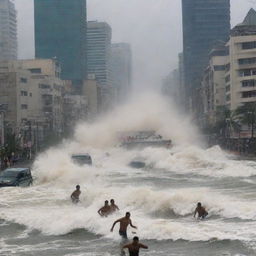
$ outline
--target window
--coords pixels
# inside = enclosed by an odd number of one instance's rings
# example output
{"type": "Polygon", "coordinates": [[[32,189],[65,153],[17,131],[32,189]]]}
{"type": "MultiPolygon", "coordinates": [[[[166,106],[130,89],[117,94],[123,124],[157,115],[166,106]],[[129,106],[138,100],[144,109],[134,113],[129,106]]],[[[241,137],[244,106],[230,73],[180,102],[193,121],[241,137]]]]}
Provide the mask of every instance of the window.
{"type": "Polygon", "coordinates": [[[252,91],[242,92],[242,98],[245,98],[256,97],[256,90],[252,91]]]}
{"type": "Polygon", "coordinates": [[[230,101],[231,97],[229,93],[227,96],[226,94],[226,101],[230,101]]]}
{"type": "Polygon", "coordinates": [[[229,92],[230,90],[230,85],[226,86],[226,92],[229,92]]]}
{"type": "Polygon", "coordinates": [[[230,80],[230,75],[229,75],[225,77],[225,82],[229,82],[230,80]]]}
{"type": "Polygon", "coordinates": [[[41,68],[31,68],[33,69],[29,69],[31,73],[36,74],[42,73],[41,72],[41,68]]]}
{"type": "Polygon", "coordinates": [[[256,41],[252,41],[250,42],[246,42],[242,43],[242,49],[244,50],[248,49],[252,49],[256,48],[256,41]]]}
{"type": "Polygon", "coordinates": [[[21,91],[21,96],[28,96],[28,92],[26,91],[21,91]]]}
{"type": "Polygon", "coordinates": [[[238,61],[239,65],[250,64],[255,64],[256,62],[256,57],[252,57],[254,58],[246,58],[238,59],[238,61]]]}
{"type": "Polygon", "coordinates": [[[225,69],[225,65],[215,65],[214,67],[214,71],[224,71],[225,69]]]}
{"type": "Polygon", "coordinates": [[[23,83],[27,83],[27,78],[20,78],[20,82],[23,83]]]}
{"type": "Polygon", "coordinates": [[[32,93],[28,94],[31,96],[29,97],[32,97],[32,93]]]}
{"type": "Polygon", "coordinates": [[[243,80],[241,83],[242,87],[254,87],[256,84],[256,80],[243,80]]]}
{"type": "Polygon", "coordinates": [[[28,109],[28,105],[26,104],[22,104],[21,107],[21,109],[28,109]]]}
{"type": "Polygon", "coordinates": [[[239,71],[239,75],[242,77],[247,76],[252,76],[256,75],[256,69],[243,69],[239,71]]]}
{"type": "Polygon", "coordinates": [[[44,89],[49,89],[52,87],[50,85],[46,84],[39,84],[39,88],[44,89]]]}

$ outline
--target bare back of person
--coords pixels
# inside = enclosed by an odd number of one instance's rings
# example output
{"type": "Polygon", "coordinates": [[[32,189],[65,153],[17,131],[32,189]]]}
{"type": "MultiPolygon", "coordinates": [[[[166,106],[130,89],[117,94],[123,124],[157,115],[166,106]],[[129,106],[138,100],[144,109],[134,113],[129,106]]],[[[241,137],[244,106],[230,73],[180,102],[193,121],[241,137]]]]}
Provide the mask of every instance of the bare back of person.
{"type": "Polygon", "coordinates": [[[81,191],[75,190],[72,194],[71,196],[75,199],[77,199],[78,200],[81,193],[81,191]]]}
{"type": "Polygon", "coordinates": [[[79,201],[79,197],[81,193],[80,188],[79,184],[78,186],[77,184],[76,189],[71,195],[71,199],[73,203],[78,203],[79,201]]]}
{"type": "Polygon", "coordinates": [[[140,244],[134,245],[135,244],[130,244],[128,247],[129,255],[132,256],[139,256],[140,244]]]}
{"type": "Polygon", "coordinates": [[[148,249],[148,246],[141,243],[139,243],[139,239],[138,237],[134,237],[133,240],[133,242],[124,246],[123,245],[123,249],[127,248],[129,252],[129,255],[132,256],[139,256],[139,252],[141,248],[146,249],[148,249]]]}
{"type": "Polygon", "coordinates": [[[203,207],[199,207],[197,208],[198,216],[199,217],[205,216],[206,212],[205,208],[203,207]]]}

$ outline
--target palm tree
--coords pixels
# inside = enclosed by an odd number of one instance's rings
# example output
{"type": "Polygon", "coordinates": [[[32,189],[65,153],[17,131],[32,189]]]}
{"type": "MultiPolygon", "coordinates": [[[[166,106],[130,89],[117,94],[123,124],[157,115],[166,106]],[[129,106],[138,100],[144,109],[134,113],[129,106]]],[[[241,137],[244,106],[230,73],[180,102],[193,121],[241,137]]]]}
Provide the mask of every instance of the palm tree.
{"type": "Polygon", "coordinates": [[[243,105],[238,107],[235,112],[236,117],[238,121],[242,124],[246,125],[251,128],[251,138],[255,137],[254,136],[254,132],[256,121],[256,102],[248,102],[250,103],[246,103],[243,105]]]}
{"type": "Polygon", "coordinates": [[[219,131],[224,130],[224,132],[225,136],[230,137],[231,131],[240,132],[241,127],[237,121],[235,112],[230,110],[230,109],[225,106],[219,106],[216,111],[216,126],[219,131]]]}

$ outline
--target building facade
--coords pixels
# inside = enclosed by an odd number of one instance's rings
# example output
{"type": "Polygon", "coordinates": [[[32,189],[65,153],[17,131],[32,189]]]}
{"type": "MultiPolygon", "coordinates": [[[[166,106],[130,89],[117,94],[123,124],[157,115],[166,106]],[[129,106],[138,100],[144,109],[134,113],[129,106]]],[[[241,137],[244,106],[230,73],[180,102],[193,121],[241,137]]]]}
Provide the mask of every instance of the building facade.
{"type": "Polygon", "coordinates": [[[33,148],[37,151],[45,139],[53,133],[57,136],[61,136],[63,129],[63,82],[57,75],[59,72],[59,66],[55,60],[40,59],[42,60],[34,59],[36,60],[29,60],[7,61],[0,62],[0,77],[1,81],[0,96],[0,103],[5,106],[4,117],[5,134],[9,133],[19,137],[22,147],[33,148]]]}
{"type": "Polygon", "coordinates": [[[229,48],[229,56],[227,64],[227,71],[225,76],[226,86],[226,104],[229,109],[234,110],[239,106],[245,103],[250,102],[256,102],[256,34],[256,10],[251,9],[243,22],[232,29],[230,39],[227,45],[229,48]]]}
{"type": "Polygon", "coordinates": [[[128,96],[131,90],[132,70],[132,53],[130,45],[126,43],[116,43],[111,45],[111,62],[112,76],[113,86],[116,92],[117,96],[117,100],[121,102],[122,101],[128,96]]]}
{"type": "Polygon", "coordinates": [[[111,77],[112,79],[111,72],[111,44],[112,30],[110,26],[104,22],[90,21],[87,24],[87,64],[88,76],[94,75],[96,79],[100,85],[101,103],[100,109],[105,110],[109,108],[112,104],[114,95],[114,92],[111,77]]]}
{"type": "Polygon", "coordinates": [[[85,95],[87,99],[88,108],[88,112],[87,116],[89,120],[92,120],[96,118],[99,112],[99,98],[100,88],[99,84],[95,78],[95,77],[96,76],[92,75],[87,77],[89,78],[84,82],[83,91],[82,95],[85,95]]]}
{"type": "Polygon", "coordinates": [[[220,40],[225,41],[228,39],[230,28],[230,0],[182,0],[183,26],[183,43],[184,65],[184,83],[186,87],[188,108],[196,110],[197,95],[199,94],[196,91],[200,86],[202,74],[204,69],[208,62],[208,56],[215,43],[220,40]]]}
{"type": "Polygon", "coordinates": [[[216,120],[216,113],[219,107],[224,107],[226,104],[225,92],[226,92],[225,80],[225,76],[227,64],[228,54],[228,49],[223,45],[212,50],[209,56],[209,64],[205,70],[203,75],[201,87],[202,87],[203,109],[201,121],[203,122],[201,124],[203,128],[209,124],[211,125],[215,124],[216,120]]]}
{"type": "Polygon", "coordinates": [[[0,0],[0,61],[5,60],[13,60],[17,59],[17,23],[16,12],[14,4],[9,0],[0,0]]]}
{"type": "Polygon", "coordinates": [[[86,79],[87,70],[86,65],[86,0],[34,0],[35,37],[35,54],[36,58],[46,59],[57,58],[61,65],[61,79],[66,80],[71,80],[75,89],[80,90],[84,79],[86,79]]]}

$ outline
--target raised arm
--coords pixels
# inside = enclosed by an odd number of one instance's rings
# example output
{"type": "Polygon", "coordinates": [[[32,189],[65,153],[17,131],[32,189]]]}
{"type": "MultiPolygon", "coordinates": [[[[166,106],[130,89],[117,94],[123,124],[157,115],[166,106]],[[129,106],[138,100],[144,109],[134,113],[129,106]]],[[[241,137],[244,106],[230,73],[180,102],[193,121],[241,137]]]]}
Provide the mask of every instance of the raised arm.
{"type": "Polygon", "coordinates": [[[129,248],[130,244],[127,244],[123,246],[123,249],[129,248]]]}
{"type": "Polygon", "coordinates": [[[133,228],[137,229],[137,227],[133,225],[131,219],[130,222],[130,226],[133,228]]]}
{"type": "Polygon", "coordinates": [[[139,243],[140,248],[147,249],[148,249],[148,246],[141,243],[139,243]]]}
{"type": "Polygon", "coordinates": [[[120,222],[121,219],[119,219],[115,221],[112,226],[111,231],[112,232],[114,228],[115,225],[119,222],[120,222]]]}

